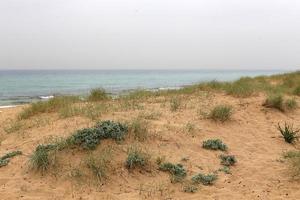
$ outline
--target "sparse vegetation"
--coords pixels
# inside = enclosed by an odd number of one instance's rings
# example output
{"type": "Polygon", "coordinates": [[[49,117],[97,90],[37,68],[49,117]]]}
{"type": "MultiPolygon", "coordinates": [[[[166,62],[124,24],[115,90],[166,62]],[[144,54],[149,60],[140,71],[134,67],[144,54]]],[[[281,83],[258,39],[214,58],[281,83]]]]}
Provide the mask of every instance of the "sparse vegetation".
{"type": "Polygon", "coordinates": [[[10,158],[14,157],[18,155],[20,155],[23,153],[20,151],[14,151],[10,152],[5,155],[1,157],[0,158],[0,168],[7,165],[10,161],[10,158]]]}
{"type": "Polygon", "coordinates": [[[112,151],[110,148],[106,148],[108,149],[105,149],[99,153],[92,155],[94,154],[90,154],[86,160],[86,162],[85,162],[87,166],[92,172],[95,177],[96,177],[98,182],[100,182],[107,178],[107,174],[111,163],[112,161],[112,151]]]}
{"type": "Polygon", "coordinates": [[[27,119],[37,114],[54,112],[58,112],[59,110],[64,108],[67,106],[68,106],[73,103],[81,101],[79,100],[81,99],[77,96],[58,96],[46,101],[40,101],[30,104],[30,106],[26,107],[19,115],[19,119],[27,119]]]}
{"type": "Polygon", "coordinates": [[[215,107],[210,111],[210,112],[208,117],[213,120],[217,121],[224,122],[230,119],[230,118],[232,114],[232,107],[228,105],[219,105],[215,107]]]}
{"type": "Polygon", "coordinates": [[[292,174],[293,177],[296,178],[300,178],[300,151],[288,151],[290,152],[285,152],[283,155],[284,158],[287,159],[288,159],[290,167],[292,174]]]}
{"type": "Polygon", "coordinates": [[[294,130],[293,126],[292,125],[288,125],[286,122],[284,125],[284,127],[281,127],[279,123],[278,125],[278,129],[286,142],[289,143],[294,143],[297,139],[298,141],[299,136],[296,134],[298,134],[300,130],[294,130]]]}
{"type": "Polygon", "coordinates": [[[150,155],[141,149],[142,148],[134,145],[130,147],[127,152],[127,158],[125,164],[126,168],[131,170],[132,169],[139,168],[143,168],[149,164],[150,156],[150,155]]]}
{"type": "Polygon", "coordinates": [[[215,174],[209,174],[205,175],[205,174],[200,173],[192,177],[192,180],[193,182],[198,184],[201,183],[204,185],[212,185],[217,179],[217,175],[215,174]]]}
{"type": "Polygon", "coordinates": [[[196,193],[198,191],[198,187],[196,185],[189,183],[187,185],[186,183],[183,187],[183,191],[187,193],[196,193]]]}
{"type": "Polygon", "coordinates": [[[221,155],[220,154],[221,164],[226,166],[230,166],[234,165],[237,161],[234,155],[221,155]]]}
{"type": "Polygon", "coordinates": [[[11,121],[7,122],[7,125],[3,128],[5,132],[9,134],[15,132],[19,131],[20,130],[24,127],[24,123],[22,121],[18,120],[14,121],[15,120],[9,120],[11,121]]]}
{"type": "Polygon", "coordinates": [[[145,141],[147,138],[149,134],[148,131],[148,122],[138,117],[138,118],[133,119],[131,123],[129,125],[129,132],[133,139],[140,141],[145,141]]]}
{"type": "Polygon", "coordinates": [[[55,163],[55,156],[53,156],[53,151],[51,151],[56,149],[56,146],[52,144],[48,144],[50,145],[38,145],[32,156],[31,154],[30,161],[31,167],[36,170],[41,171],[42,173],[46,171],[49,167],[50,165],[55,163]]]}
{"type": "Polygon", "coordinates": [[[159,169],[162,171],[166,171],[170,173],[171,175],[171,182],[178,182],[182,180],[182,179],[186,177],[187,173],[183,166],[184,165],[178,164],[174,164],[167,162],[168,163],[164,163],[160,164],[159,169]]]}
{"type": "Polygon", "coordinates": [[[287,99],[285,102],[285,106],[286,110],[293,110],[297,108],[298,106],[298,105],[295,99],[287,99]]]}
{"type": "Polygon", "coordinates": [[[173,97],[170,101],[170,110],[173,112],[177,111],[179,108],[181,104],[180,99],[176,97],[173,97]]]}
{"type": "Polygon", "coordinates": [[[293,94],[299,96],[300,96],[300,86],[297,87],[293,90],[293,94]]]}
{"type": "Polygon", "coordinates": [[[87,99],[89,101],[101,101],[109,99],[109,97],[104,89],[100,88],[95,88],[97,89],[93,89],[91,90],[89,95],[87,99]]]}
{"type": "Polygon", "coordinates": [[[284,111],[284,100],[282,95],[280,94],[272,94],[270,95],[269,95],[263,104],[263,106],[267,107],[268,108],[273,108],[277,109],[281,111],[284,111]]]}
{"type": "Polygon", "coordinates": [[[222,142],[222,140],[218,139],[208,139],[210,140],[203,141],[202,147],[206,149],[217,150],[226,151],[227,149],[227,145],[222,142]]]}
{"type": "Polygon", "coordinates": [[[233,96],[238,97],[243,97],[243,98],[251,96],[254,92],[254,89],[252,81],[254,81],[250,78],[242,78],[230,84],[226,87],[225,88],[226,93],[233,96]]]}

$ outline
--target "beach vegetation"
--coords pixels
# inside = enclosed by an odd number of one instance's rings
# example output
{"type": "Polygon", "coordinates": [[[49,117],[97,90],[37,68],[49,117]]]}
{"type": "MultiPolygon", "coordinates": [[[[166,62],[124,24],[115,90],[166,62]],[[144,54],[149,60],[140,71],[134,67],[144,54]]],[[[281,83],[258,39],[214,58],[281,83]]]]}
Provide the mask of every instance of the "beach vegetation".
{"type": "Polygon", "coordinates": [[[96,89],[92,89],[90,92],[90,93],[87,98],[88,101],[93,101],[91,102],[99,101],[108,100],[110,98],[104,89],[100,88],[94,88],[96,89]]]}
{"type": "Polygon", "coordinates": [[[277,109],[281,111],[284,111],[284,100],[282,95],[280,94],[270,94],[267,98],[263,104],[263,106],[267,107],[268,108],[273,108],[277,109]]]}
{"type": "Polygon", "coordinates": [[[131,137],[135,140],[137,140],[141,142],[146,140],[147,139],[149,134],[148,127],[149,126],[148,122],[139,117],[137,117],[130,122],[129,127],[129,133],[131,137]]]}
{"type": "Polygon", "coordinates": [[[234,165],[237,161],[234,155],[220,155],[221,163],[222,165],[226,166],[230,166],[234,165]]]}
{"type": "Polygon", "coordinates": [[[168,162],[166,162],[159,165],[159,170],[169,172],[171,175],[171,182],[178,182],[182,180],[186,177],[187,173],[187,172],[183,166],[184,165],[179,164],[175,164],[168,162]]]}
{"type": "Polygon", "coordinates": [[[293,98],[294,99],[289,99],[285,100],[285,106],[286,110],[295,110],[298,106],[298,105],[295,99],[293,98]]]}
{"type": "Polygon", "coordinates": [[[292,173],[292,176],[295,178],[299,179],[300,177],[300,151],[288,151],[283,154],[283,157],[288,160],[289,166],[292,173]]]}
{"type": "Polygon", "coordinates": [[[10,152],[1,157],[0,158],[0,168],[7,165],[10,161],[10,159],[18,155],[22,155],[22,152],[20,151],[14,151],[10,152]]]}
{"type": "Polygon", "coordinates": [[[293,127],[293,125],[288,125],[290,124],[285,123],[283,127],[280,126],[280,124],[278,124],[278,127],[277,127],[283,137],[286,142],[291,144],[295,142],[299,138],[298,134],[300,131],[299,129],[295,130],[293,127]]]}
{"type": "Polygon", "coordinates": [[[242,78],[229,84],[225,87],[224,87],[227,94],[231,95],[235,97],[243,97],[243,98],[251,96],[254,92],[255,91],[253,81],[251,78],[245,77],[246,78],[242,78]]]}
{"type": "Polygon", "coordinates": [[[216,106],[212,109],[208,115],[209,118],[215,121],[225,122],[225,121],[229,120],[233,112],[232,109],[232,107],[228,105],[218,105],[216,106]]]}
{"type": "Polygon", "coordinates": [[[227,145],[222,142],[222,140],[218,139],[208,139],[210,140],[203,141],[202,147],[206,149],[214,150],[218,150],[225,151],[228,149],[227,145]]]}
{"type": "Polygon", "coordinates": [[[212,185],[217,179],[217,175],[215,174],[204,174],[200,173],[192,177],[192,181],[197,184],[202,183],[204,185],[212,185]]]}
{"type": "Polygon", "coordinates": [[[145,169],[145,167],[149,166],[151,157],[149,153],[148,153],[140,147],[136,145],[132,145],[128,148],[127,153],[127,158],[125,162],[125,165],[128,170],[136,169],[137,168],[141,169],[145,169]]]}
{"type": "Polygon", "coordinates": [[[170,110],[173,112],[177,111],[180,107],[181,103],[180,99],[177,97],[173,97],[172,99],[171,97],[170,104],[170,110]]]}

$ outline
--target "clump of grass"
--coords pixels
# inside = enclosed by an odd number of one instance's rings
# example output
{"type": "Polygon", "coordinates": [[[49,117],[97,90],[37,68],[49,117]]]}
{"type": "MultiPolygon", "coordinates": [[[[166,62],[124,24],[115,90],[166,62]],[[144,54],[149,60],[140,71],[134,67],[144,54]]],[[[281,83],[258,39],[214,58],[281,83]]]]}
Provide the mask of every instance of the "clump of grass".
{"type": "Polygon", "coordinates": [[[168,163],[164,163],[160,164],[159,169],[162,171],[166,171],[170,173],[171,175],[171,181],[174,182],[178,182],[182,180],[182,179],[186,177],[187,173],[183,166],[184,165],[179,164],[175,164],[167,162],[168,163]]]}
{"type": "Polygon", "coordinates": [[[300,176],[300,151],[290,151],[283,154],[284,158],[289,160],[290,169],[291,169],[293,177],[295,178],[299,178],[300,176]]]}
{"type": "Polygon", "coordinates": [[[3,128],[5,132],[9,134],[15,132],[19,131],[20,130],[24,127],[24,123],[22,121],[18,120],[15,121],[11,120],[11,121],[7,123],[7,125],[3,128]]]}
{"type": "Polygon", "coordinates": [[[215,174],[209,174],[205,175],[205,174],[200,173],[192,177],[192,180],[193,182],[198,184],[201,183],[204,185],[212,185],[217,179],[217,175],[215,174]]]}
{"type": "Polygon", "coordinates": [[[221,164],[226,166],[230,166],[234,165],[237,161],[234,155],[221,155],[220,154],[221,164]]]}
{"type": "Polygon", "coordinates": [[[189,183],[187,185],[186,183],[183,187],[183,192],[190,193],[196,193],[198,191],[198,187],[196,185],[189,183]]]}
{"type": "Polygon", "coordinates": [[[232,114],[232,107],[228,105],[219,105],[215,107],[210,111],[210,112],[208,116],[211,119],[215,121],[225,122],[225,121],[229,120],[232,114]]]}
{"type": "Polygon", "coordinates": [[[93,89],[91,90],[89,95],[87,99],[89,101],[101,101],[109,99],[109,97],[104,89],[100,88],[95,88],[97,89],[93,89]]]}
{"type": "Polygon", "coordinates": [[[139,118],[143,118],[147,120],[155,120],[160,119],[158,118],[162,115],[161,114],[160,112],[153,112],[149,113],[141,113],[139,116],[139,118]]]}
{"type": "Polygon", "coordinates": [[[10,152],[5,155],[1,157],[0,158],[0,167],[6,166],[10,161],[10,158],[14,157],[18,155],[20,155],[23,153],[20,151],[14,151],[10,152]]]}
{"type": "Polygon", "coordinates": [[[86,162],[85,162],[87,166],[92,172],[97,179],[98,182],[100,182],[107,178],[107,174],[109,169],[109,167],[112,161],[112,152],[110,148],[108,148],[101,152],[100,154],[94,155],[91,154],[86,160],[86,162]]]}
{"type": "Polygon", "coordinates": [[[281,127],[279,123],[278,125],[278,129],[286,142],[292,144],[290,143],[294,143],[297,139],[298,141],[299,136],[296,134],[298,134],[300,130],[294,130],[292,125],[288,125],[286,122],[284,125],[284,127],[281,127]]]}
{"type": "Polygon", "coordinates": [[[170,100],[170,110],[173,112],[177,111],[180,107],[181,103],[179,99],[180,98],[174,97],[170,100]]]}
{"type": "Polygon", "coordinates": [[[56,148],[56,146],[52,144],[48,144],[50,145],[38,145],[33,154],[30,158],[30,163],[32,168],[39,171],[44,172],[48,169],[51,164],[54,164],[55,160],[55,156],[53,156],[53,154],[51,150],[55,150],[56,148]]]}
{"type": "Polygon", "coordinates": [[[230,169],[228,166],[224,166],[217,171],[221,171],[225,173],[226,174],[231,174],[230,169]]]}
{"type": "Polygon", "coordinates": [[[228,85],[225,89],[226,93],[233,96],[238,97],[243,97],[243,98],[251,96],[254,92],[253,81],[249,78],[242,78],[228,85]]]}
{"type": "Polygon", "coordinates": [[[270,95],[269,95],[263,104],[263,106],[267,107],[268,108],[273,108],[277,109],[281,111],[284,111],[284,100],[282,95],[280,94],[272,94],[270,95]]]}
{"type": "Polygon", "coordinates": [[[283,103],[285,104],[285,108],[288,110],[293,110],[297,108],[298,106],[298,105],[295,99],[288,99],[283,103]]]}
{"type": "Polygon", "coordinates": [[[134,139],[140,141],[145,141],[147,138],[149,134],[148,131],[148,123],[140,118],[135,118],[137,119],[133,119],[129,126],[129,130],[130,134],[133,138],[134,139]]]}
{"type": "Polygon", "coordinates": [[[33,103],[28,107],[27,107],[18,115],[19,119],[27,119],[35,115],[43,113],[55,112],[60,110],[61,109],[66,107],[73,103],[80,101],[80,98],[77,96],[58,96],[46,101],[41,101],[33,103]]]}
{"type": "Polygon", "coordinates": [[[293,90],[293,94],[299,96],[300,96],[300,86],[297,87],[293,90]]]}
{"type": "Polygon", "coordinates": [[[222,142],[222,140],[218,139],[208,139],[210,140],[203,141],[202,147],[206,149],[217,150],[226,151],[227,149],[227,145],[222,142]]]}
{"type": "Polygon", "coordinates": [[[130,170],[133,169],[138,168],[142,168],[142,169],[149,164],[150,156],[149,154],[144,151],[139,147],[134,145],[129,148],[127,152],[127,158],[125,164],[126,168],[130,170]]]}

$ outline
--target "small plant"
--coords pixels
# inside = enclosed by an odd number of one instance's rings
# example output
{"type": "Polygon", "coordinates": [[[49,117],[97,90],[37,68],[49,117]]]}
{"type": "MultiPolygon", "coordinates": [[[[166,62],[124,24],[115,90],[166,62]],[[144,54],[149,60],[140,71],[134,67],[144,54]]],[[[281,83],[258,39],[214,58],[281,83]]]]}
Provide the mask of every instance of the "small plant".
{"type": "Polygon", "coordinates": [[[148,132],[148,125],[147,121],[143,120],[139,118],[136,118],[130,123],[129,128],[129,132],[133,139],[140,141],[145,141],[147,138],[149,133],[148,132]]]}
{"type": "Polygon", "coordinates": [[[0,158],[0,167],[6,166],[10,161],[10,158],[14,157],[18,155],[20,155],[23,153],[20,151],[12,151],[14,152],[10,152],[5,155],[1,157],[0,158]]]}
{"type": "Polygon", "coordinates": [[[271,94],[273,95],[269,95],[263,104],[263,106],[264,106],[268,108],[273,108],[277,109],[281,111],[284,111],[284,100],[282,95],[280,94],[271,94]]]}
{"type": "Polygon", "coordinates": [[[230,166],[234,165],[237,161],[234,155],[221,155],[220,154],[221,164],[226,166],[230,166]]]}
{"type": "Polygon", "coordinates": [[[89,169],[91,169],[92,172],[96,177],[98,181],[99,182],[103,181],[107,176],[108,170],[112,160],[111,158],[112,156],[112,152],[110,148],[106,149],[99,155],[89,155],[89,156],[86,161],[86,164],[89,169]]]}
{"type": "Polygon", "coordinates": [[[210,111],[210,112],[208,117],[213,120],[218,121],[224,122],[230,119],[230,118],[232,114],[232,107],[227,105],[219,105],[215,107],[210,111]]]}
{"type": "Polygon", "coordinates": [[[87,101],[100,101],[109,99],[109,98],[105,90],[101,88],[95,88],[97,89],[93,89],[91,90],[89,95],[87,99],[89,100],[87,101]]]}
{"type": "Polygon", "coordinates": [[[252,82],[250,78],[242,78],[230,84],[226,87],[225,88],[227,94],[237,97],[243,97],[243,98],[251,96],[254,92],[253,84],[251,84],[253,81],[252,82]]]}
{"type": "Polygon", "coordinates": [[[297,108],[298,106],[298,105],[295,99],[287,99],[284,104],[285,104],[285,108],[288,110],[293,110],[297,108]]]}
{"type": "Polygon", "coordinates": [[[196,193],[198,191],[198,187],[193,184],[189,184],[191,183],[184,185],[183,187],[183,191],[187,193],[196,193]]]}
{"type": "Polygon", "coordinates": [[[150,155],[146,153],[140,148],[136,146],[131,146],[128,150],[127,154],[127,158],[125,164],[126,168],[129,169],[139,168],[143,168],[148,164],[150,157],[150,155]]]}
{"type": "Polygon", "coordinates": [[[11,120],[12,121],[8,122],[7,126],[4,127],[4,131],[9,134],[10,133],[16,132],[23,128],[24,124],[23,122],[19,120],[15,121],[11,120]]]}
{"type": "Polygon", "coordinates": [[[97,123],[95,127],[97,129],[97,133],[100,135],[101,139],[108,139],[108,138],[120,141],[124,139],[128,131],[128,127],[125,125],[118,122],[108,120],[106,121],[102,121],[97,123]]]}
{"type": "Polygon", "coordinates": [[[300,96],[300,86],[299,86],[295,88],[293,92],[294,95],[300,96]]]}
{"type": "Polygon", "coordinates": [[[284,127],[281,127],[279,123],[278,125],[278,129],[286,142],[288,143],[292,143],[296,140],[298,140],[299,136],[296,135],[298,134],[300,130],[294,130],[292,125],[288,125],[286,122],[284,125],[284,127]]]}
{"type": "Polygon", "coordinates": [[[44,172],[48,169],[50,165],[52,160],[51,161],[52,156],[50,159],[49,153],[51,150],[55,150],[56,146],[54,145],[38,145],[35,151],[31,157],[30,156],[30,161],[32,168],[33,168],[39,171],[44,172]]]}
{"type": "Polygon", "coordinates": [[[69,138],[67,140],[68,143],[74,145],[78,145],[84,148],[85,149],[95,149],[96,147],[100,142],[101,136],[96,128],[85,128],[77,131],[69,138]]]}
{"type": "Polygon", "coordinates": [[[203,143],[202,147],[206,149],[217,150],[226,151],[227,149],[227,145],[222,142],[222,140],[218,139],[208,139],[210,140],[203,141],[203,143]]]}
{"type": "Polygon", "coordinates": [[[290,169],[294,178],[299,178],[300,176],[300,151],[290,151],[285,153],[284,153],[283,157],[286,159],[288,159],[289,163],[290,169]]]}
{"type": "Polygon", "coordinates": [[[212,185],[217,179],[217,175],[215,174],[209,174],[205,175],[205,174],[200,173],[192,177],[192,180],[193,182],[198,184],[201,183],[204,185],[212,185]]]}
{"type": "Polygon", "coordinates": [[[181,103],[179,99],[175,97],[173,97],[170,102],[170,108],[172,112],[174,112],[178,110],[180,106],[181,103]]]}
{"type": "Polygon", "coordinates": [[[221,171],[225,173],[226,174],[231,174],[230,169],[228,166],[224,166],[217,171],[221,171]]]}
{"type": "Polygon", "coordinates": [[[182,180],[182,179],[186,177],[187,173],[185,169],[184,170],[183,165],[179,164],[174,164],[167,162],[168,163],[164,163],[160,164],[159,169],[162,171],[168,171],[171,175],[171,181],[174,182],[178,182],[182,180]]]}

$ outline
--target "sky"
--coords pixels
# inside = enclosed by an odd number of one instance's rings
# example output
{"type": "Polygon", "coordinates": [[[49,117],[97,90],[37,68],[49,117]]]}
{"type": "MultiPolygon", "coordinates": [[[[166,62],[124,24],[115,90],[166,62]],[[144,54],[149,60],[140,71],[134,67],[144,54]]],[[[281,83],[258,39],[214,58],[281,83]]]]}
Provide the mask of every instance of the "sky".
{"type": "Polygon", "coordinates": [[[248,70],[255,69],[265,70],[270,69],[300,69],[300,0],[295,0],[0,0],[0,69],[244,69],[248,70]]]}

